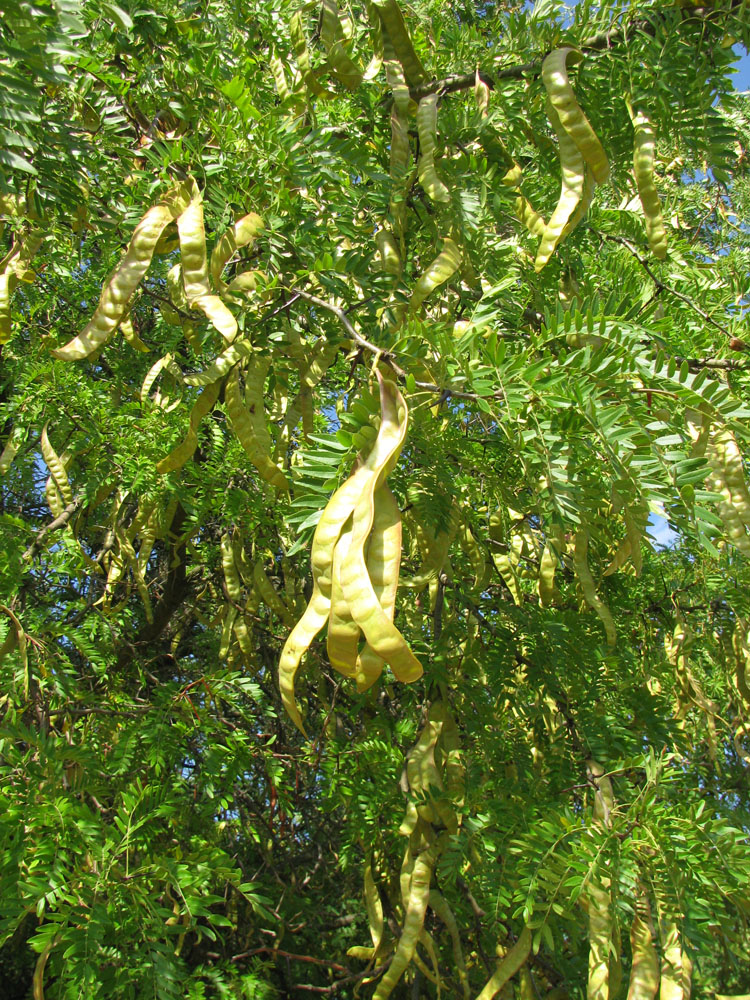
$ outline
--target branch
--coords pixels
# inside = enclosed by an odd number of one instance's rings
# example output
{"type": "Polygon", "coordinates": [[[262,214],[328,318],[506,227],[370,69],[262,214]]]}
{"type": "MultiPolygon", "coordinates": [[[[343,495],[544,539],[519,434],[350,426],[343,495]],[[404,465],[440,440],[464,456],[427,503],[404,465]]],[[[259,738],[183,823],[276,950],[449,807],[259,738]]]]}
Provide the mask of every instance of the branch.
{"type": "MultiPolygon", "coordinates": [[[[347,333],[359,347],[383,358],[400,378],[405,379],[408,373],[397,363],[394,354],[385,348],[377,346],[366,339],[359,333],[348,318],[347,313],[352,310],[344,310],[332,303],[295,287],[286,290],[320,308],[324,309],[336,316],[343,326],[347,333]]],[[[441,402],[452,397],[475,402],[482,398],[491,398],[499,400],[504,398],[502,391],[497,389],[490,397],[481,397],[475,393],[471,393],[444,387],[431,383],[415,381],[416,387],[425,391],[437,394],[442,397],[441,402]]]]}
{"type": "Polygon", "coordinates": [[[602,237],[625,247],[639,263],[657,288],[670,294],[682,301],[692,309],[706,321],[718,329],[726,336],[732,340],[733,334],[687,296],[661,281],[653,271],[647,261],[629,241],[621,237],[604,233],[602,237]]]}
{"type": "Polygon", "coordinates": [[[45,538],[47,534],[60,528],[65,526],[80,507],[82,503],[82,497],[79,496],[66,506],[62,512],[50,522],[46,525],[42,527],[31,544],[23,555],[24,559],[33,559],[41,549],[45,538]]]}

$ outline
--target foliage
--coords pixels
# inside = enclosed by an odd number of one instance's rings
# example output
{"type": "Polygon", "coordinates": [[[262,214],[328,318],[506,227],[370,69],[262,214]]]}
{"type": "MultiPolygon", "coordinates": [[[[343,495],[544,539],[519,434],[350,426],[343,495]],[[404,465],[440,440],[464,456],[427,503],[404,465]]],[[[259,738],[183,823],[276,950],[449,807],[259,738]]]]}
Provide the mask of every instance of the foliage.
{"type": "Polygon", "coordinates": [[[0,975],[9,998],[366,996],[522,996],[654,997],[643,956],[656,949],[663,997],[748,993],[750,690],[750,503],[743,457],[750,447],[748,289],[750,111],[730,76],[736,47],[750,44],[746,2],[460,3],[160,3],[146,7],[71,0],[30,5],[10,0],[0,30],[0,344],[0,975]],[[385,476],[401,512],[403,535],[394,625],[425,671],[414,683],[399,683],[395,662],[376,682],[330,659],[325,636],[306,636],[300,673],[285,667],[307,734],[297,730],[278,689],[281,652],[314,593],[310,557],[334,558],[349,509],[327,550],[315,530],[359,462],[380,489],[353,509],[351,562],[341,547],[341,611],[357,633],[355,558],[363,560],[387,615],[386,583],[376,584],[385,476]],[[392,423],[405,431],[402,449],[375,460],[392,423]],[[655,531],[668,523],[674,543],[659,547],[655,531]]]}

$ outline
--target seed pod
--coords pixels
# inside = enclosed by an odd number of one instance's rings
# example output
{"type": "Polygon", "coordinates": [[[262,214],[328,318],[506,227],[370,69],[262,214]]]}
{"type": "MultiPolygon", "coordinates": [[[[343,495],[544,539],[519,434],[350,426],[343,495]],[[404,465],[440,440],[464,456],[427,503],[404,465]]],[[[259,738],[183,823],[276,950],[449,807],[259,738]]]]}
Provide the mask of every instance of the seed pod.
{"type": "Polygon", "coordinates": [[[252,245],[256,237],[264,231],[265,225],[262,219],[256,213],[249,213],[240,219],[228,230],[220,238],[211,254],[210,268],[212,281],[215,288],[220,295],[225,295],[230,288],[222,279],[222,273],[226,265],[238,249],[244,247],[252,245]]]}
{"type": "Polygon", "coordinates": [[[151,208],[137,225],[125,255],[102,290],[99,303],[93,316],[82,332],[62,347],[52,352],[60,360],[77,360],[85,358],[104,345],[113,335],[126,311],[132,296],[150,266],[155,247],[165,227],[180,216],[190,203],[191,187],[184,183],[167,194],[161,203],[151,208]]]}
{"type": "Polygon", "coordinates": [[[313,71],[305,33],[299,13],[295,13],[290,20],[290,36],[295,52],[297,63],[304,82],[309,94],[313,96],[324,97],[331,97],[330,92],[320,85],[313,71]]]}
{"type": "Polygon", "coordinates": [[[48,424],[44,424],[41,435],[41,448],[42,456],[48,468],[65,506],[73,503],[73,495],[65,468],[65,465],[50,443],[47,432],[48,424]]]}
{"type": "Polygon", "coordinates": [[[427,78],[427,74],[415,50],[400,8],[396,0],[373,0],[373,6],[377,9],[382,22],[383,32],[388,38],[403,69],[409,87],[417,86],[427,78]]]}
{"type": "Polygon", "coordinates": [[[653,941],[650,904],[644,890],[640,887],[636,905],[636,909],[630,933],[632,960],[630,979],[627,1000],[653,1000],[659,987],[659,964],[653,941]]]}
{"type": "Polygon", "coordinates": [[[271,611],[286,625],[293,626],[293,618],[285,604],[277,592],[267,574],[261,561],[256,561],[253,570],[253,580],[257,594],[271,611]]]}
{"type": "Polygon", "coordinates": [[[457,921],[449,904],[438,890],[431,890],[428,899],[428,904],[435,914],[443,923],[450,934],[453,948],[454,961],[465,1000],[470,996],[470,989],[457,921]]]}
{"type": "Polygon", "coordinates": [[[461,261],[461,253],[451,238],[444,238],[442,251],[432,262],[424,273],[419,278],[413,290],[409,304],[409,313],[414,313],[428,296],[438,287],[450,279],[460,267],[461,261]]]}
{"type": "Polygon", "coordinates": [[[192,375],[185,376],[184,380],[187,385],[196,386],[207,386],[222,378],[240,361],[251,356],[256,352],[256,348],[249,339],[237,341],[227,348],[219,355],[209,368],[192,375]]]}
{"type": "Polygon", "coordinates": [[[682,953],[679,930],[677,925],[674,921],[670,921],[664,926],[662,934],[662,949],[659,1000],[683,1000],[682,953]]]}
{"type": "Polygon", "coordinates": [[[509,980],[516,974],[526,961],[531,949],[532,933],[525,925],[517,940],[505,956],[498,961],[496,970],[478,996],[476,1000],[490,1000],[498,994],[509,980]]]}
{"type": "Polygon", "coordinates": [[[612,646],[616,645],[616,630],[613,618],[606,604],[598,597],[592,575],[588,565],[587,553],[588,549],[588,532],[584,527],[575,534],[573,565],[587,604],[594,610],[602,622],[606,634],[608,645],[612,646]]]}
{"type": "Polygon", "coordinates": [[[330,663],[339,672],[346,677],[353,677],[356,672],[360,629],[353,619],[343,592],[340,576],[342,563],[348,552],[352,535],[352,517],[350,516],[343,528],[334,548],[331,579],[331,604],[328,628],[327,651],[330,663]]]}
{"type": "Polygon", "coordinates": [[[553,104],[548,99],[547,112],[559,141],[559,153],[562,175],[562,188],[557,206],[544,231],[535,262],[535,271],[540,272],[552,255],[559,242],[564,238],[566,230],[583,195],[584,185],[584,159],[567,131],[563,129],[553,104]]]}
{"type": "Polygon", "coordinates": [[[127,343],[134,349],[142,353],[148,353],[151,349],[144,343],[135,330],[133,325],[131,316],[127,315],[121,322],[119,327],[127,343]]]}
{"type": "Polygon", "coordinates": [[[597,183],[605,183],[609,174],[609,166],[607,158],[599,140],[578,103],[568,77],[567,64],[579,62],[583,59],[583,53],[568,46],[552,51],[544,60],[542,66],[542,77],[548,96],[558,115],[563,129],[568,133],[591,170],[597,183]]]}
{"type": "Polygon", "coordinates": [[[193,180],[190,203],[177,220],[180,246],[183,281],[186,299],[191,309],[202,311],[213,325],[227,341],[232,342],[238,331],[237,322],[225,304],[218,297],[209,291],[202,195],[196,184],[193,180]]]}
{"type": "Polygon", "coordinates": [[[372,863],[372,857],[368,854],[366,860],[364,875],[364,892],[369,926],[375,954],[378,950],[382,942],[384,929],[384,913],[381,899],[373,878],[372,863]]]}
{"type": "Polygon", "coordinates": [[[450,203],[450,194],[447,188],[438,175],[435,167],[434,158],[436,144],[437,110],[438,95],[434,93],[425,96],[420,100],[417,112],[417,123],[420,145],[420,156],[418,167],[420,183],[432,201],[444,203],[450,203]]]}
{"type": "MultiPolygon", "coordinates": [[[[367,550],[366,567],[375,594],[385,614],[393,621],[400,569],[402,538],[401,516],[396,499],[388,486],[384,485],[376,491],[374,499],[375,508],[372,529],[367,550]]],[[[380,677],[385,661],[367,643],[357,659],[355,675],[359,692],[366,690],[380,677]]]]}
{"type": "Polygon", "coordinates": [[[626,101],[634,130],[634,157],[633,161],[636,184],[644,215],[646,233],[650,249],[656,258],[662,259],[666,257],[668,246],[667,237],[662,214],[660,198],[656,189],[654,177],[655,143],[654,130],[647,116],[640,110],[634,111],[629,101],[626,101]]]}
{"type": "Polygon", "coordinates": [[[408,900],[402,933],[397,945],[392,961],[376,987],[372,1000],[387,1000],[415,954],[418,940],[423,927],[424,919],[429,899],[430,885],[435,864],[444,844],[444,839],[440,837],[418,855],[414,863],[414,867],[411,875],[408,900]]]}
{"type": "Polygon", "coordinates": [[[228,415],[233,429],[240,443],[261,477],[277,489],[283,491],[289,491],[289,484],[285,475],[271,459],[271,439],[266,424],[263,403],[263,386],[269,363],[267,359],[249,362],[246,378],[246,386],[252,402],[246,407],[241,397],[238,372],[236,367],[230,374],[225,385],[225,401],[228,415]]]}
{"type": "Polygon", "coordinates": [[[157,463],[156,470],[161,474],[179,469],[192,457],[198,446],[197,430],[202,420],[213,408],[218,399],[221,389],[221,382],[217,381],[206,386],[198,396],[191,410],[187,434],[183,441],[179,444],[164,458],[157,463]]]}

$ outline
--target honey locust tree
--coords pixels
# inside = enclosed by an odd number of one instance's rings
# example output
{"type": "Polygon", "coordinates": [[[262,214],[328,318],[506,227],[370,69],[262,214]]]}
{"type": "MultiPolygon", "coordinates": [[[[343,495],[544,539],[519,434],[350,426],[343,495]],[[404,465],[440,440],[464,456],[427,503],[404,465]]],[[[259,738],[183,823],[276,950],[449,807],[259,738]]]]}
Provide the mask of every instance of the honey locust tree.
{"type": "Polygon", "coordinates": [[[587,2],[302,4],[8,0],[0,28],[0,344],[0,799],[0,978],[6,998],[430,997],[670,1000],[748,992],[750,694],[748,317],[749,98],[733,89],[732,63],[750,40],[748,3],[587,2]]]}

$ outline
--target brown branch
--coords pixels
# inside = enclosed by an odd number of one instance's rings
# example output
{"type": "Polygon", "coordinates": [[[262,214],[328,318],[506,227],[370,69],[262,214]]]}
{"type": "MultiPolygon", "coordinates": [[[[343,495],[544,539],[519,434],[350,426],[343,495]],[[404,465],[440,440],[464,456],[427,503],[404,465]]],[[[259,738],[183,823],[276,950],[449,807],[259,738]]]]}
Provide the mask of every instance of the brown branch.
{"type": "Polygon", "coordinates": [[[45,538],[49,533],[65,526],[80,507],[82,503],[82,497],[79,496],[66,506],[62,512],[50,522],[41,528],[31,544],[23,554],[23,559],[33,559],[41,549],[45,538]]]}
{"type": "Polygon", "coordinates": [[[654,284],[656,288],[672,295],[686,304],[706,321],[722,332],[726,337],[733,338],[732,333],[686,295],[666,284],[654,273],[648,262],[628,240],[605,232],[602,236],[609,241],[614,242],[625,247],[641,266],[654,284]]]}
{"type": "MultiPolygon", "coordinates": [[[[393,353],[368,341],[358,332],[348,318],[347,312],[333,303],[297,288],[286,289],[310,303],[331,313],[340,321],[347,333],[359,347],[383,358],[400,378],[406,378],[407,373],[397,362],[393,353]]],[[[477,394],[444,387],[431,383],[417,381],[414,383],[418,389],[440,395],[445,401],[451,397],[475,402],[482,398],[491,398],[499,400],[504,398],[501,390],[497,390],[489,397],[481,397],[477,394]]]]}
{"type": "Polygon", "coordinates": [[[263,946],[258,948],[254,949],[232,956],[231,961],[236,962],[249,957],[264,953],[269,953],[276,956],[302,962],[328,967],[340,972],[348,973],[352,972],[349,968],[340,964],[311,956],[288,952],[272,946],[263,946]]]}

